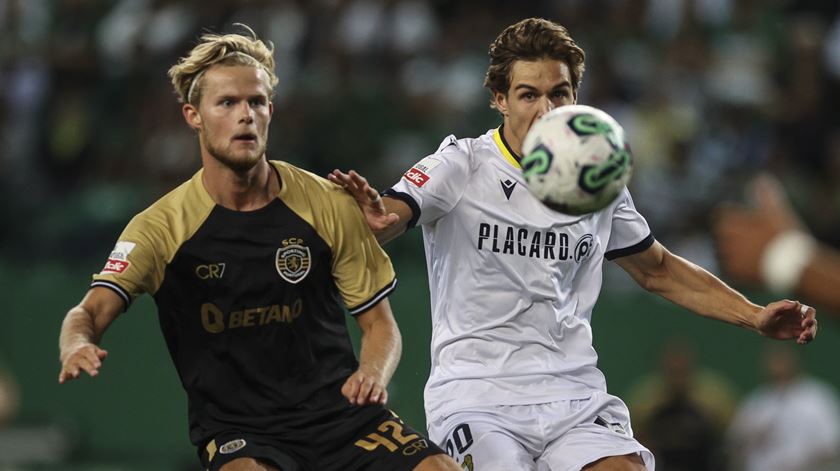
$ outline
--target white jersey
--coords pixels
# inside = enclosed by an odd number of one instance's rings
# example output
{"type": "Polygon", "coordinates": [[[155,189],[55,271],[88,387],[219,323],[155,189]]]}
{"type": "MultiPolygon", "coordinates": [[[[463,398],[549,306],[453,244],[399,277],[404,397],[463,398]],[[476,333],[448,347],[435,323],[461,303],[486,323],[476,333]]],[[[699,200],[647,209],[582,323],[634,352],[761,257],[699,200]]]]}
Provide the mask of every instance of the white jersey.
{"type": "Polygon", "coordinates": [[[635,208],[626,189],[608,208],[584,216],[567,216],[548,209],[527,190],[519,166],[497,128],[476,139],[445,138],[438,151],[415,164],[387,194],[407,202],[415,214],[409,225],[422,225],[432,304],[431,373],[424,392],[427,421],[432,421],[459,410],[480,406],[533,404],[587,397],[595,390],[606,391],[605,377],[597,367],[597,355],[592,345],[591,313],[601,288],[603,260],[642,251],[654,243],[648,225],[635,208]]]}

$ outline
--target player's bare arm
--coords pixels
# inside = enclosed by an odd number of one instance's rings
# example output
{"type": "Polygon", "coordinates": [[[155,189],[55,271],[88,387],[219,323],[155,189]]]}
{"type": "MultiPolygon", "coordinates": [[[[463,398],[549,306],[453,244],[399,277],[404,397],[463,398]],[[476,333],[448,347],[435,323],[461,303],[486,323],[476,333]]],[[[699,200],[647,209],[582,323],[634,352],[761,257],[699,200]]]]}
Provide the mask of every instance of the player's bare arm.
{"type": "Polygon", "coordinates": [[[108,288],[96,287],[89,290],[78,306],[69,310],[63,322],[59,338],[60,358],[62,366],[58,379],[59,383],[78,378],[83,371],[92,377],[97,376],[103,360],[107,357],[107,352],[97,346],[105,331],[125,306],[122,298],[108,288]]]}
{"type": "Polygon", "coordinates": [[[365,178],[353,170],[344,173],[337,169],[328,175],[329,180],[344,187],[354,198],[365,214],[367,222],[380,244],[384,244],[392,240],[406,231],[408,223],[412,216],[412,210],[406,203],[398,199],[386,196],[382,198],[378,191],[369,185],[365,178]]]}
{"type": "Polygon", "coordinates": [[[640,286],[700,315],[754,330],[764,336],[780,340],[795,339],[801,344],[807,343],[814,339],[817,329],[816,310],[797,301],[784,300],[777,301],[762,307],[751,302],[738,292],[704,269],[670,252],[657,241],[652,246],[642,252],[615,260],[640,286]]]}
{"type": "Polygon", "coordinates": [[[386,404],[388,397],[387,386],[398,364],[401,354],[402,343],[401,336],[394,318],[387,297],[368,311],[356,316],[361,332],[360,364],[358,370],[350,376],[342,387],[341,392],[354,405],[378,404],[386,404]]]}

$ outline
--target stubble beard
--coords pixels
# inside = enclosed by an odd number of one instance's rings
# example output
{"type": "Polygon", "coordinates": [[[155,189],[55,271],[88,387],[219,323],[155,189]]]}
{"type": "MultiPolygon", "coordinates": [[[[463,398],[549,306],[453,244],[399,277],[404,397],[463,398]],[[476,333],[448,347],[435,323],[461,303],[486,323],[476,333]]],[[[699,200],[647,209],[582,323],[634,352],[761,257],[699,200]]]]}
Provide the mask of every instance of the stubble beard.
{"type": "Polygon", "coordinates": [[[209,138],[206,138],[207,135],[206,130],[202,135],[204,145],[210,155],[216,160],[236,173],[244,173],[254,168],[264,155],[266,150],[266,145],[265,141],[257,148],[254,154],[251,154],[246,157],[241,157],[237,158],[233,153],[214,145],[209,138]]]}

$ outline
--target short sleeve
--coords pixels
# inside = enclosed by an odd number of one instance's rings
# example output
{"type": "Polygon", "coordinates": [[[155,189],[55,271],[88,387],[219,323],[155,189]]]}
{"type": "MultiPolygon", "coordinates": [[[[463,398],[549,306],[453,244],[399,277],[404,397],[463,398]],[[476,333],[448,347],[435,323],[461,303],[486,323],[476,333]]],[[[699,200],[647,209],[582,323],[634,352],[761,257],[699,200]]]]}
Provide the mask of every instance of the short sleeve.
{"type": "Polygon", "coordinates": [[[381,247],[370,230],[359,207],[349,196],[341,194],[334,202],[335,206],[332,213],[336,223],[334,234],[332,273],[336,284],[349,312],[354,315],[361,314],[377,304],[394,290],[396,285],[395,272],[388,256],[381,247]]]}
{"type": "Polygon", "coordinates": [[[610,236],[605,256],[607,260],[611,260],[641,252],[650,247],[655,242],[645,218],[636,210],[629,191],[625,187],[619,196],[612,214],[610,236]]]}
{"type": "Polygon", "coordinates": [[[118,294],[125,302],[126,310],[136,297],[144,293],[155,293],[160,284],[164,268],[164,262],[162,256],[157,253],[157,249],[165,244],[155,242],[155,234],[160,233],[149,226],[142,213],[133,219],[123,231],[106,261],[101,271],[93,276],[91,287],[99,286],[109,288],[118,294]]]}
{"type": "Polygon", "coordinates": [[[440,146],[437,152],[424,158],[409,169],[395,185],[383,194],[405,201],[412,208],[413,218],[409,223],[409,227],[419,224],[428,224],[447,214],[458,202],[462,196],[469,176],[470,168],[469,154],[454,136],[448,136],[440,146]]]}

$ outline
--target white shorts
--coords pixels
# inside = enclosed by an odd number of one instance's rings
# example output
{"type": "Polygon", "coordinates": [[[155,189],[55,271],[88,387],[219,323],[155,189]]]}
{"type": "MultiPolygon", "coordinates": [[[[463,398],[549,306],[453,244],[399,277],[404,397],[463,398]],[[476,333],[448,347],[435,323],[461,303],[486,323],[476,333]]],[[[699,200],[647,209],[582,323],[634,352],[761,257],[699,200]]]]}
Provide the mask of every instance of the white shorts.
{"type": "Polygon", "coordinates": [[[633,438],[627,408],[620,398],[598,391],[588,398],[530,405],[498,406],[460,411],[428,424],[429,437],[467,469],[474,471],[578,471],[588,464],[606,457],[638,453],[649,471],[654,471],[654,458],[651,452],[633,438]]]}

